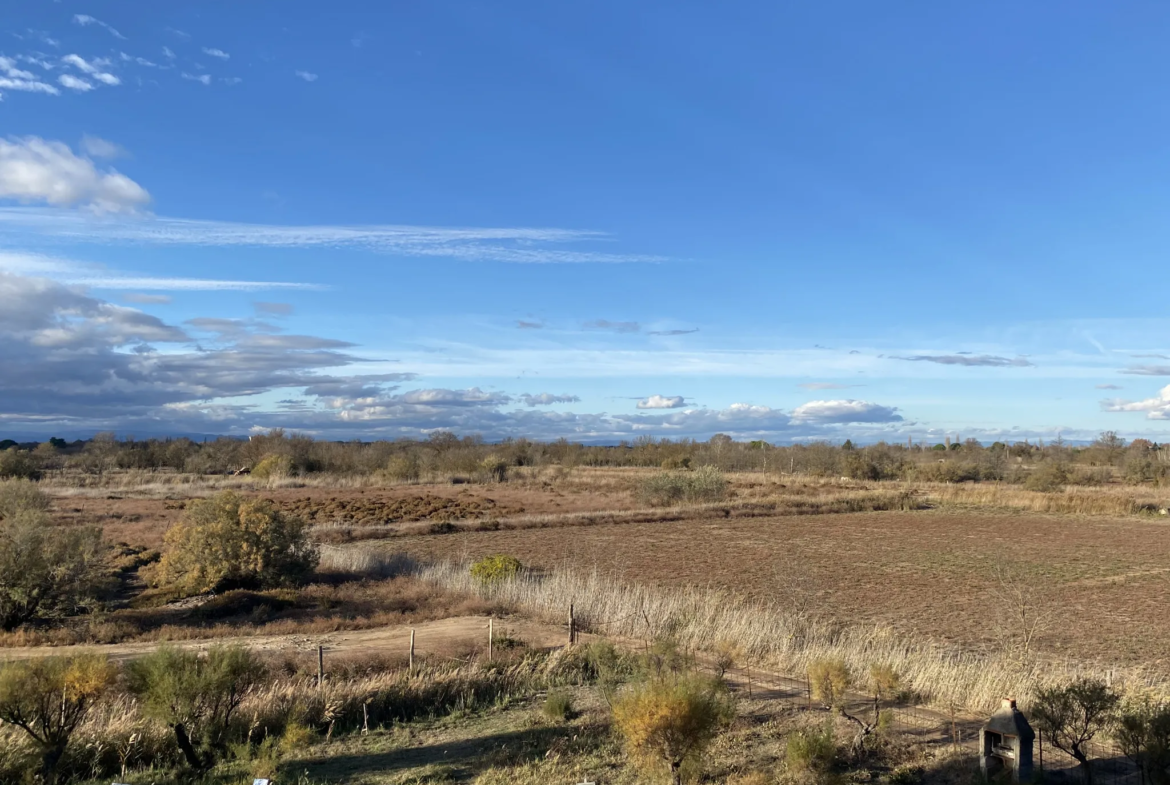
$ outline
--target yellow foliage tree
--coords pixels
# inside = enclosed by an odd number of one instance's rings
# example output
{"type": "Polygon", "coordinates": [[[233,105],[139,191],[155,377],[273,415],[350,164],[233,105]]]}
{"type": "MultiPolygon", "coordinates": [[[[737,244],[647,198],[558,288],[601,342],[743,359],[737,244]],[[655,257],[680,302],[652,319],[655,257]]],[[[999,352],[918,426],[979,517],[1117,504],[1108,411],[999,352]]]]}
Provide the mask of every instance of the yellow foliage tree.
{"type": "Polygon", "coordinates": [[[733,705],[721,681],[691,673],[665,673],[649,681],[635,686],[616,701],[613,707],[614,724],[624,739],[629,757],[646,770],[666,772],[672,785],[680,785],[686,772],[697,769],[703,752],[716,734],[734,715],[733,705]]]}
{"type": "Polygon", "coordinates": [[[840,709],[846,692],[852,683],[852,676],[848,667],[843,660],[830,658],[814,661],[809,668],[809,675],[812,697],[831,709],[840,709]]]}
{"type": "Polygon", "coordinates": [[[87,654],[68,657],[51,657],[13,662],[0,666],[0,720],[23,730],[40,748],[42,759],[41,780],[48,783],[57,782],[57,767],[73,733],[94,703],[114,682],[117,672],[106,658],[98,655],[87,654]]]}
{"type": "Polygon", "coordinates": [[[192,504],[184,518],[165,534],[165,550],[154,580],[159,585],[171,585],[189,594],[200,593],[231,586],[251,586],[268,587],[300,582],[317,566],[319,553],[309,539],[306,525],[299,519],[284,515],[268,501],[244,498],[229,491],[192,504]]]}

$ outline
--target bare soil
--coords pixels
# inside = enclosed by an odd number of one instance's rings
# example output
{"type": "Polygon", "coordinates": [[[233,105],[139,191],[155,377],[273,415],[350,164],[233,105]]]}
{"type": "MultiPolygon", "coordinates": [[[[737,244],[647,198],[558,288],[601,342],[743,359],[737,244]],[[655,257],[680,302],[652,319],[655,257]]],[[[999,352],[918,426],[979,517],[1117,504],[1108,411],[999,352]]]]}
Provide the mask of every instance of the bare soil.
{"type": "Polygon", "coordinates": [[[1033,593],[1049,620],[1038,644],[1041,650],[1117,664],[1141,663],[1165,669],[1170,635],[1170,525],[1154,519],[924,511],[645,523],[515,531],[475,532],[397,538],[390,547],[427,559],[470,558],[505,552],[534,567],[570,566],[579,570],[599,569],[629,580],[661,584],[729,587],[748,595],[783,602],[810,602],[818,611],[843,620],[885,622],[901,630],[967,646],[994,646],[992,628],[1008,623],[997,595],[1001,571],[1033,593]]]}

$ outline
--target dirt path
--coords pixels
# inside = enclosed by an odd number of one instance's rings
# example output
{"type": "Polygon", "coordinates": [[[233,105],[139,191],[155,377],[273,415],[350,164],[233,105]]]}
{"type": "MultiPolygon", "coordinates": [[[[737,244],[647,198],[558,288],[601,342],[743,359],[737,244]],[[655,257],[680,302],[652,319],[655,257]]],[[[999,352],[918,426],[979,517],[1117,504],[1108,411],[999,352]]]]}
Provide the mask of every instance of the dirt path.
{"type": "MultiPolygon", "coordinates": [[[[255,650],[267,652],[315,651],[319,645],[328,653],[346,654],[369,653],[408,655],[411,629],[415,630],[416,654],[449,656],[454,652],[466,651],[469,646],[486,647],[490,619],[485,616],[462,616],[416,624],[319,634],[250,635],[164,642],[156,641],[101,645],[34,647],[0,649],[0,661],[89,652],[102,653],[115,660],[133,659],[167,644],[189,649],[204,649],[216,644],[241,643],[255,650]]],[[[506,634],[524,641],[533,648],[550,648],[564,643],[566,634],[558,628],[517,618],[494,620],[494,631],[497,638],[506,634]]]]}

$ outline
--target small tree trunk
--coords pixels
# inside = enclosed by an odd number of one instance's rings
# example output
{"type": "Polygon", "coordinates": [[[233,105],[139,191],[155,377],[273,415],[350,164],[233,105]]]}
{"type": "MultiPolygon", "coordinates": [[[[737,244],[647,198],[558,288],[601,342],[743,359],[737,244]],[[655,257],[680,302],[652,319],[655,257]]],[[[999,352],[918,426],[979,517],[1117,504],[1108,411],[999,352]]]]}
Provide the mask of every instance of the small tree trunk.
{"type": "Polygon", "coordinates": [[[58,782],[56,770],[57,766],[65,751],[66,743],[57,742],[46,746],[42,753],[42,781],[51,785],[58,782]]]}
{"type": "Polygon", "coordinates": [[[1089,759],[1080,748],[1079,745],[1073,744],[1070,751],[1072,755],[1078,762],[1081,769],[1085,785],[1093,785],[1093,774],[1089,759]]]}
{"type": "Polygon", "coordinates": [[[184,724],[180,723],[172,726],[175,733],[177,743],[185,758],[189,766],[196,770],[202,770],[204,767],[204,762],[194,748],[184,724]]]}

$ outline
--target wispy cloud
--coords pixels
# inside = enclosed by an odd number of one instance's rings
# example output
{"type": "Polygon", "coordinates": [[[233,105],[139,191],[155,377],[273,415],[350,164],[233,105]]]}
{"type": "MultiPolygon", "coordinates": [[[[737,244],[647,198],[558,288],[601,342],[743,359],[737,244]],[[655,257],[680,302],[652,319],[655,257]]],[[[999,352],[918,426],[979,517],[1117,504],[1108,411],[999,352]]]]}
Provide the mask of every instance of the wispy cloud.
{"type": "Polygon", "coordinates": [[[162,49],[163,55],[169,59],[176,59],[176,54],[168,47],[163,45],[162,49]]]}
{"type": "Polygon", "coordinates": [[[602,319],[585,322],[584,327],[588,329],[603,330],[617,333],[626,334],[639,332],[641,328],[639,322],[627,321],[613,321],[602,319]]]}
{"type": "Polygon", "coordinates": [[[82,136],[81,149],[84,153],[92,158],[102,158],[109,159],[121,157],[127,155],[126,150],[119,145],[106,139],[86,134],[82,136]]]}
{"type": "Polygon", "coordinates": [[[38,92],[53,95],[58,95],[60,91],[54,86],[44,82],[35,74],[17,67],[16,60],[8,57],[0,56],[0,90],[10,90],[24,92],[38,92]]]}
{"type": "Polygon", "coordinates": [[[127,38],[117,30],[108,24],[92,16],[84,14],[76,14],[72,17],[74,23],[84,27],[95,25],[99,26],[107,30],[110,34],[119,39],[125,40],[127,38]]]}
{"type": "Polygon", "coordinates": [[[664,330],[648,331],[646,334],[656,336],[678,336],[700,332],[698,328],[692,329],[678,329],[664,330]]]}
{"type": "Polygon", "coordinates": [[[298,77],[307,82],[315,82],[319,78],[318,74],[309,72],[302,70],[297,70],[293,73],[298,77]]]}
{"type": "Polygon", "coordinates": [[[103,60],[88,61],[76,54],[70,54],[61,58],[62,62],[73,67],[97,81],[110,86],[120,85],[121,81],[118,77],[104,70],[109,63],[103,60]]]}
{"type": "Polygon", "coordinates": [[[172,297],[167,295],[159,294],[133,293],[126,293],[121,298],[123,301],[142,305],[163,305],[172,303],[172,297]]]}
{"type": "Polygon", "coordinates": [[[181,39],[188,40],[192,37],[188,33],[182,30],[170,27],[165,27],[165,31],[170,33],[181,39]]]}
{"type": "Polygon", "coordinates": [[[215,48],[203,47],[201,51],[205,54],[219,59],[226,60],[230,59],[231,55],[221,49],[215,48]]]}
{"type": "Polygon", "coordinates": [[[531,394],[526,393],[518,396],[519,400],[530,407],[569,403],[576,403],[580,401],[579,397],[575,395],[565,394],[560,395],[547,393],[531,394]]]}
{"type": "Polygon", "coordinates": [[[74,76],[70,74],[63,74],[58,77],[58,82],[63,86],[75,91],[82,92],[93,90],[94,86],[89,82],[83,79],[74,76]]]}
{"type": "Polygon", "coordinates": [[[1034,367],[1033,363],[1023,357],[1012,358],[990,355],[974,355],[962,353],[947,355],[928,355],[894,356],[890,359],[918,362],[928,362],[945,365],[952,365],[972,367],[1034,367]]]}
{"type": "Polygon", "coordinates": [[[276,302],[268,302],[258,301],[253,303],[253,306],[259,314],[270,316],[288,316],[293,313],[294,308],[290,303],[276,302]]]}
{"type": "Polygon", "coordinates": [[[1095,389],[1110,390],[1119,390],[1124,388],[1120,386],[1115,384],[1097,384],[1095,389]]]}
{"type": "Polygon", "coordinates": [[[1155,359],[1170,360],[1170,356],[1164,354],[1152,353],[1147,353],[1145,354],[1131,354],[1130,356],[1134,358],[1155,359]]]}
{"type": "Polygon", "coordinates": [[[210,85],[212,80],[211,76],[207,74],[195,75],[186,72],[182,72],[180,76],[184,79],[199,82],[206,86],[210,85]]]}
{"type": "Polygon", "coordinates": [[[637,401],[636,408],[640,410],[663,409],[672,409],[683,408],[686,404],[684,396],[664,396],[655,394],[643,399],[637,401]]]}
{"type": "Polygon", "coordinates": [[[518,329],[544,329],[544,324],[537,322],[522,320],[517,320],[516,325],[518,329]]]}
{"type": "MultiPolygon", "coordinates": [[[[61,212],[21,208],[0,209],[0,226],[12,231],[25,230],[54,241],[121,242],[163,245],[278,247],[282,248],[349,247],[417,257],[443,257],[465,261],[491,261],[513,263],[628,263],[660,261],[662,257],[574,251],[546,246],[606,239],[603,233],[549,228],[454,228],[390,225],[358,226],[283,226],[188,220],[151,216],[96,219],[61,212]]],[[[611,323],[602,321],[597,324],[622,325],[635,323],[611,323]]]]}
{"type": "Polygon", "coordinates": [[[1170,376],[1170,366],[1162,365],[1141,365],[1128,368],[1121,372],[1125,374],[1148,376],[1170,376]]]}
{"type": "Polygon", "coordinates": [[[821,382],[807,382],[798,384],[797,387],[808,390],[815,390],[845,389],[863,386],[857,385],[821,382]]]}

